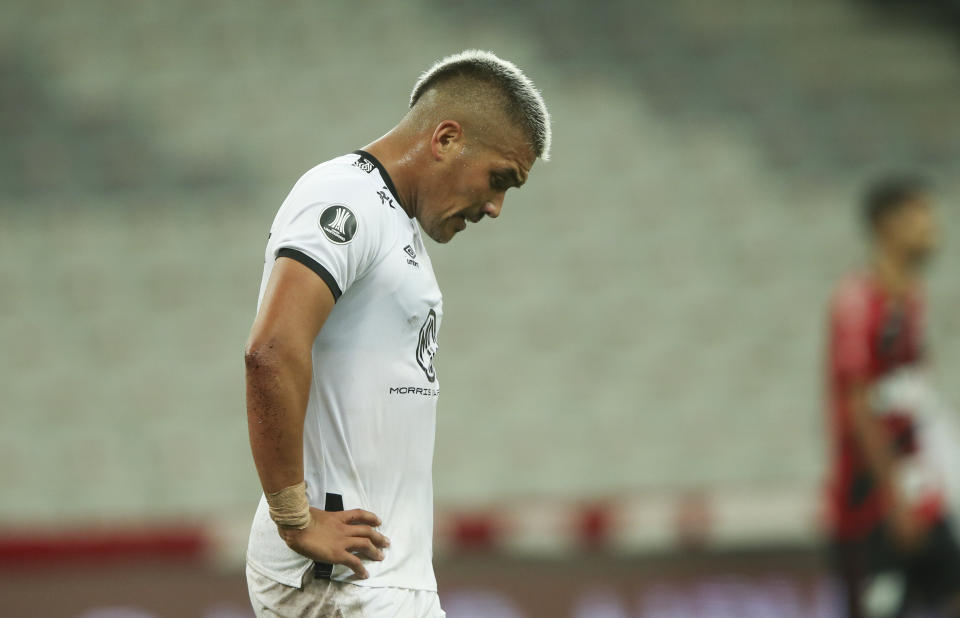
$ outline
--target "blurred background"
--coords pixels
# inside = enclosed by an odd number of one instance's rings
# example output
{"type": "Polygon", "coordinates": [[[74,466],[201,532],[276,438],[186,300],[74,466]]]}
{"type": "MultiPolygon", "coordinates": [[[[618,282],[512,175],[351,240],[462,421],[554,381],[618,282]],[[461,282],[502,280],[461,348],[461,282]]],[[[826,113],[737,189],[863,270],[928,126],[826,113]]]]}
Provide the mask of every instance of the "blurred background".
{"type": "Polygon", "coordinates": [[[865,258],[855,207],[865,180],[888,169],[921,170],[936,179],[946,242],[929,279],[929,337],[940,387],[950,401],[960,398],[960,284],[955,267],[960,257],[960,65],[958,3],[824,0],[442,2],[438,1],[233,3],[6,0],[0,12],[0,578],[3,616],[240,618],[250,616],[242,570],[247,531],[260,491],[247,443],[241,352],[255,309],[267,231],[277,208],[298,177],[315,164],[371,142],[401,119],[414,78],[438,58],[467,47],[489,49],[521,66],[543,91],[554,118],[553,161],[536,164],[527,187],[508,195],[503,217],[430,252],[446,299],[438,369],[442,377],[435,469],[437,513],[436,569],[449,618],[836,617],[836,588],[824,566],[819,505],[827,451],[821,382],[826,301],[835,281],[865,258]]]}

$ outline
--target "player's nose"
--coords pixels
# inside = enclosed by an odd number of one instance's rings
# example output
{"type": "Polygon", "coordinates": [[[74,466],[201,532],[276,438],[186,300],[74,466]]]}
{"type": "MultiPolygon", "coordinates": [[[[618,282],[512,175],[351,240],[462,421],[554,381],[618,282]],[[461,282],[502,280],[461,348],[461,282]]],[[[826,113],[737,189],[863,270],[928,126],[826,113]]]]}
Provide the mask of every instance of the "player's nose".
{"type": "Polygon", "coordinates": [[[497,218],[501,212],[503,201],[502,197],[494,201],[487,201],[482,210],[483,214],[493,218],[497,218]]]}

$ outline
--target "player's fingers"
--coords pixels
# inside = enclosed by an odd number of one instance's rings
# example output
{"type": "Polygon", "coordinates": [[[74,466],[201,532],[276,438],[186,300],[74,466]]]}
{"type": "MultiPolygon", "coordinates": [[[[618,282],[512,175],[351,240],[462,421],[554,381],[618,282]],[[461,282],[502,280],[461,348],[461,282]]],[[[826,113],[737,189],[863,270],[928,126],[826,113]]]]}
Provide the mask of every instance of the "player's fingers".
{"type": "Polygon", "coordinates": [[[378,526],[382,523],[379,517],[372,513],[361,509],[355,509],[348,511],[344,511],[342,516],[344,521],[347,523],[356,524],[356,523],[365,524],[371,526],[378,526]]]}
{"type": "Polygon", "coordinates": [[[385,558],[383,552],[374,546],[373,542],[369,539],[365,538],[356,537],[351,539],[347,546],[348,551],[360,553],[371,560],[377,561],[381,561],[385,558]]]}
{"type": "Polygon", "coordinates": [[[368,573],[359,557],[355,555],[345,551],[342,555],[336,562],[349,568],[355,573],[358,578],[362,579],[366,579],[369,577],[368,573]]]}
{"type": "Polygon", "coordinates": [[[351,536],[369,538],[375,546],[382,548],[389,547],[390,543],[389,539],[384,535],[373,528],[368,526],[355,525],[350,527],[350,532],[351,536]]]}

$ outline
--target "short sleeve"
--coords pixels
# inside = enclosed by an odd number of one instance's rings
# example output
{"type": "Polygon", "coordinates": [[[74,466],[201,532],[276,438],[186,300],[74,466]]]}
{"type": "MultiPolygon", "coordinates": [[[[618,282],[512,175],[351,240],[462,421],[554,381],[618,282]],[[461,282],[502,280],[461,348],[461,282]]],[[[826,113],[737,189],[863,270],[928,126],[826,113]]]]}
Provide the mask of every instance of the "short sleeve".
{"type": "Polygon", "coordinates": [[[831,353],[833,366],[839,379],[846,383],[867,379],[870,371],[870,307],[869,296],[865,287],[854,282],[847,282],[838,289],[831,304],[831,353]]]}
{"type": "Polygon", "coordinates": [[[281,257],[293,259],[307,266],[325,281],[336,300],[365,274],[376,261],[382,244],[383,226],[380,214],[364,197],[364,193],[335,182],[312,181],[305,186],[298,185],[284,203],[273,226],[270,245],[274,259],[281,257]]]}

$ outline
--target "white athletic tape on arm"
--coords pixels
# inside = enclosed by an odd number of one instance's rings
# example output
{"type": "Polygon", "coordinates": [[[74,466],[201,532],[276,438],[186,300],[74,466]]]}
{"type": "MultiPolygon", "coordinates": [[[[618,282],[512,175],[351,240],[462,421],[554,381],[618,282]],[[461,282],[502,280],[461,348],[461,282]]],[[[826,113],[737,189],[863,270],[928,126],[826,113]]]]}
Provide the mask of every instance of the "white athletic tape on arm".
{"type": "Polygon", "coordinates": [[[310,521],[310,509],[306,494],[306,484],[304,480],[298,484],[290,486],[273,493],[265,493],[268,504],[270,517],[279,526],[285,528],[302,529],[306,528],[310,521]]]}

